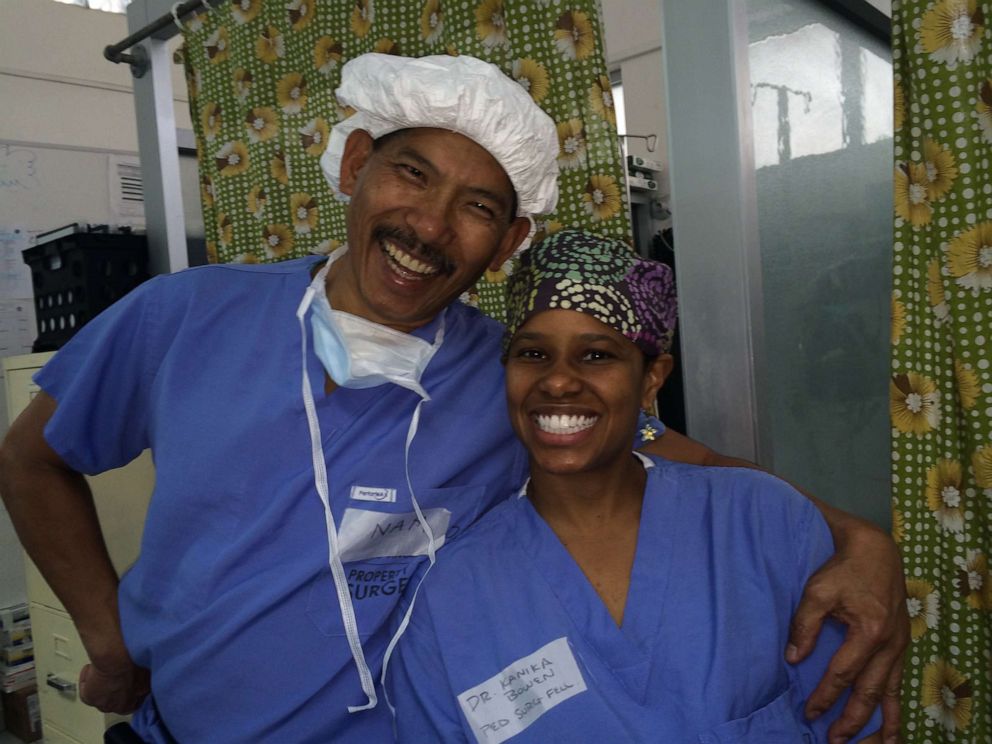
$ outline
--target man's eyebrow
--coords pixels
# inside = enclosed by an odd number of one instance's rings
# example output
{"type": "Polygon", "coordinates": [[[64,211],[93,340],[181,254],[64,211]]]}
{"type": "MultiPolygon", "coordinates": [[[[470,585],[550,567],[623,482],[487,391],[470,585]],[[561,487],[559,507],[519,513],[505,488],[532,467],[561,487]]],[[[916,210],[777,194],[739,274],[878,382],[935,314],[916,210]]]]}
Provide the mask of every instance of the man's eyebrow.
{"type": "Polygon", "coordinates": [[[481,187],[469,187],[468,192],[481,200],[495,203],[501,212],[505,212],[509,211],[510,205],[510,199],[505,196],[481,187]]]}
{"type": "Polygon", "coordinates": [[[433,174],[437,174],[437,169],[433,162],[423,156],[416,150],[408,146],[402,146],[396,151],[396,156],[414,161],[419,167],[422,170],[428,171],[433,174]]]}
{"type": "MultiPolygon", "coordinates": [[[[439,172],[434,163],[410,146],[401,146],[395,156],[412,161],[419,169],[436,176],[439,172]]],[[[512,199],[493,191],[482,187],[470,187],[466,190],[475,198],[495,203],[502,212],[509,212],[512,199]]]]}

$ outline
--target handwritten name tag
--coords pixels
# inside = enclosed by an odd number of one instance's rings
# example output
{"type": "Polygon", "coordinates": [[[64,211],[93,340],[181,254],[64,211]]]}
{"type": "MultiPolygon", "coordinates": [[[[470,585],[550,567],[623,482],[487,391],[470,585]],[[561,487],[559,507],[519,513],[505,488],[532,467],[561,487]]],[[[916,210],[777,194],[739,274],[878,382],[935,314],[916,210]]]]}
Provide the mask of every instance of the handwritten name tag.
{"type": "Polygon", "coordinates": [[[566,637],[562,637],[509,665],[496,675],[482,683],[461,693],[457,698],[479,744],[498,744],[511,738],[525,729],[550,709],[587,689],[566,637]]]}
{"type": "MultiPolygon", "coordinates": [[[[366,560],[370,558],[427,555],[429,540],[415,513],[389,513],[370,510],[347,508],[338,530],[338,540],[342,562],[366,560]]],[[[449,510],[443,508],[423,509],[424,515],[432,530],[437,548],[443,546],[451,515],[449,510]]]]}

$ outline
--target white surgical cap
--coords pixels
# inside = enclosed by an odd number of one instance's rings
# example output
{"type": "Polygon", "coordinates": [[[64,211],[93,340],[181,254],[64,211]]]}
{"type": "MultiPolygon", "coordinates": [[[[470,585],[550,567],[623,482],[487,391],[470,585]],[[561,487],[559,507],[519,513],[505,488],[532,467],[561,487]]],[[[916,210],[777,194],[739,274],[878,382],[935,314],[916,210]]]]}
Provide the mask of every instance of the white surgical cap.
{"type": "Polygon", "coordinates": [[[440,55],[412,58],[369,52],[353,59],[343,66],[341,84],[336,91],[338,102],[356,109],[356,113],[333,128],[320,166],[338,197],[347,199],[339,190],[341,161],[346,140],[353,130],[364,129],[375,139],[397,130],[411,128],[437,128],[451,130],[468,137],[486,149],[504,168],[516,192],[519,216],[550,213],[558,199],[557,134],[553,120],[537,105],[523,87],[507,76],[496,66],[473,57],[440,55]]]}

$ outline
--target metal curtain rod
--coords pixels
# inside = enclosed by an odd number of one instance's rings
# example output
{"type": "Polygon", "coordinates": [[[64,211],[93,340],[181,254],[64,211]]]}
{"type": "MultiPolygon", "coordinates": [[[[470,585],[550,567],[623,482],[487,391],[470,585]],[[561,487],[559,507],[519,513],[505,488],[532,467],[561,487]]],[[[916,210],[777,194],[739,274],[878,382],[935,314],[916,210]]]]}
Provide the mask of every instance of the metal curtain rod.
{"type": "Polygon", "coordinates": [[[174,23],[178,25],[179,19],[203,7],[213,11],[214,7],[210,0],[187,0],[173,6],[172,11],[163,15],[116,44],[106,46],[104,50],[104,57],[108,60],[118,64],[123,62],[130,65],[132,73],[135,77],[142,77],[147,70],[149,65],[147,53],[142,47],[136,47],[137,44],[150,36],[174,23]],[[132,53],[125,52],[135,46],[132,53]]]}

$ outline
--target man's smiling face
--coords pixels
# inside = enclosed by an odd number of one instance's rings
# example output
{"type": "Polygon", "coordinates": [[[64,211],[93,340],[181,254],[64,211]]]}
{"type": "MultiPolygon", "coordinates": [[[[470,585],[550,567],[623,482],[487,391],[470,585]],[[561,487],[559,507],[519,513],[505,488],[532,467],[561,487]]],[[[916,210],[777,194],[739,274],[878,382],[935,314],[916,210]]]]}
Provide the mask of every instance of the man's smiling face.
{"type": "Polygon", "coordinates": [[[406,129],[383,138],[376,146],[365,131],[355,131],[348,139],[342,160],[341,191],[351,196],[347,219],[349,251],[333,266],[327,281],[332,307],[407,332],[427,323],[478,279],[487,268],[498,268],[527,236],[529,220],[514,217],[514,191],[507,174],[490,153],[469,138],[445,129],[406,129]]]}

